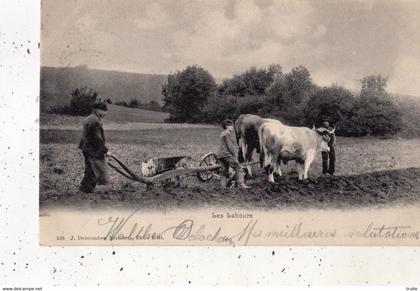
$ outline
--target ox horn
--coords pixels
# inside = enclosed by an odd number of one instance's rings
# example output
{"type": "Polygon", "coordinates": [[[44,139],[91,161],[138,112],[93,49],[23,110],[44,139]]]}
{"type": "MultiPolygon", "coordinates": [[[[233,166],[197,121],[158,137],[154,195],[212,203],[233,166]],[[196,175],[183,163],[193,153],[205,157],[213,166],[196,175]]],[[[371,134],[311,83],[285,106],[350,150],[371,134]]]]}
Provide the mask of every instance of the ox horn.
{"type": "Polygon", "coordinates": [[[333,134],[334,133],[336,129],[335,127],[335,125],[331,131],[329,131],[329,134],[333,134]]]}
{"type": "Polygon", "coordinates": [[[316,128],[315,129],[315,124],[313,124],[312,129],[315,130],[316,128]]]}

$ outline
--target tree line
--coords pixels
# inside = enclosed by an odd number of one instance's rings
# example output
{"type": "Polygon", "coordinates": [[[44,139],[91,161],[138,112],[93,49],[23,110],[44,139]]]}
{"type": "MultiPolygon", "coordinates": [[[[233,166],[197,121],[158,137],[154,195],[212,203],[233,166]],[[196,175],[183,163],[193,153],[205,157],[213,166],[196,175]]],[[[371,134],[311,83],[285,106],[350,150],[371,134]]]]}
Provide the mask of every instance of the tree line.
{"type": "Polygon", "coordinates": [[[157,102],[153,100],[152,100],[148,102],[141,102],[141,100],[133,98],[128,102],[126,101],[118,101],[114,103],[116,105],[128,107],[132,108],[136,108],[153,111],[162,112],[162,106],[157,102]]]}
{"type": "Polygon", "coordinates": [[[62,104],[50,107],[48,112],[52,113],[85,116],[90,114],[94,104],[97,101],[102,101],[108,104],[113,104],[126,107],[142,109],[146,110],[162,112],[162,106],[157,102],[153,100],[146,102],[142,102],[138,99],[132,98],[129,102],[125,101],[118,101],[114,103],[111,98],[107,98],[106,100],[102,100],[99,96],[98,91],[91,88],[85,87],[76,88],[72,90],[69,104],[62,104]]]}
{"type": "Polygon", "coordinates": [[[323,120],[328,120],[335,125],[337,134],[344,136],[384,136],[396,134],[402,127],[402,113],[386,91],[387,78],[380,75],[368,75],[361,80],[360,92],[355,93],[339,85],[321,87],[315,84],[308,69],[302,66],[295,67],[290,72],[283,72],[282,67],[276,63],[264,68],[253,68],[224,80],[221,84],[217,84],[211,74],[206,70],[198,66],[189,66],[183,70],[170,75],[162,88],[162,92],[164,104],[163,109],[171,114],[167,122],[217,123],[226,118],[236,119],[240,114],[247,113],[276,118],[289,125],[304,126],[320,125],[323,120]]]}

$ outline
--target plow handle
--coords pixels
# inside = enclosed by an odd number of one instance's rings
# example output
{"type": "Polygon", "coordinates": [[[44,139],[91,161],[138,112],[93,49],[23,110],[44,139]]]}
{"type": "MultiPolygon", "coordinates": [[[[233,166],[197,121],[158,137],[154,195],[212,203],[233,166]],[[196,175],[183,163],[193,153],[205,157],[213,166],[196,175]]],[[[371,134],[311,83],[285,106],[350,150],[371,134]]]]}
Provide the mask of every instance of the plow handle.
{"type": "Polygon", "coordinates": [[[124,170],[124,171],[120,169],[108,161],[108,165],[125,177],[129,179],[133,180],[146,184],[150,185],[154,183],[153,179],[148,177],[143,177],[136,174],[130,169],[122,162],[119,159],[112,155],[106,155],[110,158],[116,161],[124,170]]]}
{"type": "Polygon", "coordinates": [[[152,185],[156,183],[176,176],[180,176],[189,174],[193,173],[210,171],[218,169],[222,166],[220,165],[212,165],[204,167],[182,168],[178,168],[173,170],[167,171],[152,177],[146,177],[140,176],[136,174],[122,162],[119,159],[112,155],[107,156],[112,159],[118,163],[122,168],[122,170],[113,164],[109,162],[108,163],[109,166],[125,177],[129,179],[143,183],[148,185],[152,185]]]}

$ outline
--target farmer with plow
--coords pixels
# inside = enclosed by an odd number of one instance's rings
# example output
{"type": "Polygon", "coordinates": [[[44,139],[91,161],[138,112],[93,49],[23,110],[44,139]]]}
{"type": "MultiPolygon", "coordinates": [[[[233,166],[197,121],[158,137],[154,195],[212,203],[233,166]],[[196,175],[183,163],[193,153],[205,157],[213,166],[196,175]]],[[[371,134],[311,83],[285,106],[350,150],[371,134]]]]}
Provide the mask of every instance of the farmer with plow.
{"type": "Polygon", "coordinates": [[[217,158],[221,163],[223,167],[223,172],[221,178],[221,185],[223,189],[228,185],[231,180],[235,179],[238,187],[242,189],[246,189],[251,188],[245,184],[244,179],[244,172],[237,159],[237,154],[236,150],[234,146],[234,138],[235,134],[233,121],[229,119],[225,119],[222,123],[223,131],[220,136],[220,142],[219,149],[217,153],[217,158]],[[235,173],[230,174],[229,170],[231,166],[235,173]]]}
{"type": "Polygon", "coordinates": [[[85,193],[92,193],[97,184],[102,185],[108,184],[109,180],[105,155],[109,152],[105,144],[105,139],[103,127],[101,120],[105,115],[107,110],[107,104],[98,100],[93,106],[92,112],[85,120],[82,131],[82,135],[79,146],[83,153],[85,166],[84,176],[79,189],[85,193]]]}

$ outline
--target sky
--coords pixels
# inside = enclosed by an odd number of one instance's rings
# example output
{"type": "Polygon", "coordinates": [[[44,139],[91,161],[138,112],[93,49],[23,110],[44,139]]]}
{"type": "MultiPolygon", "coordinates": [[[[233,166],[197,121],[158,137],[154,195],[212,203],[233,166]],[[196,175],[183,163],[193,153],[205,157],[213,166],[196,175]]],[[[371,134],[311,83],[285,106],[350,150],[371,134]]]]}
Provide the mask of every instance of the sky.
{"type": "Polygon", "coordinates": [[[142,73],[170,74],[183,69],[189,65],[198,65],[206,69],[217,79],[227,78],[253,67],[264,67],[273,63],[280,64],[286,73],[299,64],[308,68],[315,83],[322,86],[338,84],[353,90],[360,89],[360,79],[369,74],[380,74],[389,77],[387,91],[395,93],[420,96],[420,1],[396,0],[316,0],[310,1],[288,0],[74,0],[42,0],[42,36],[41,49],[42,65],[59,67],[86,65],[91,68],[142,73]]]}

